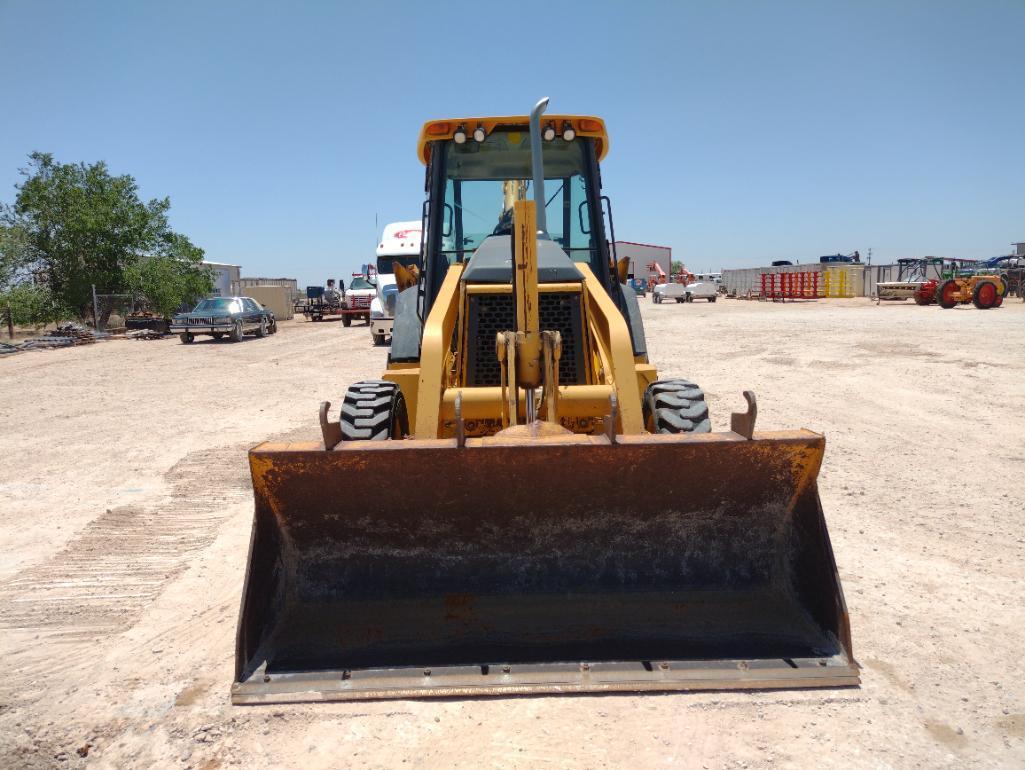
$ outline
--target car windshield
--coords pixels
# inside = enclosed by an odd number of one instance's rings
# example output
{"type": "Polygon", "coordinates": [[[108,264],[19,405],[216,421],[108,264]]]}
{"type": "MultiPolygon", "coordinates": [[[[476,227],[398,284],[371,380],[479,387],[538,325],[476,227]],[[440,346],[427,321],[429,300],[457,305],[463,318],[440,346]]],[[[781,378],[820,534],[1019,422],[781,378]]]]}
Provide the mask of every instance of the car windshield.
{"type": "Polygon", "coordinates": [[[240,311],[238,301],[232,298],[211,298],[205,299],[198,303],[193,312],[220,312],[231,313],[240,311]]]}
{"type": "Polygon", "coordinates": [[[349,288],[351,290],[359,290],[372,289],[375,287],[368,280],[362,277],[352,277],[349,288]]]}
{"type": "MultiPolygon", "coordinates": [[[[514,200],[527,198],[532,187],[530,141],[528,131],[499,129],[491,133],[484,142],[469,142],[447,145],[445,196],[442,249],[450,261],[461,261],[467,253],[471,253],[491,234],[511,233],[511,211],[514,200]]],[[[546,209],[549,235],[575,260],[588,261],[591,257],[590,226],[586,184],[587,159],[583,141],[567,141],[557,138],[544,144],[543,154],[545,178],[546,209]]]]}

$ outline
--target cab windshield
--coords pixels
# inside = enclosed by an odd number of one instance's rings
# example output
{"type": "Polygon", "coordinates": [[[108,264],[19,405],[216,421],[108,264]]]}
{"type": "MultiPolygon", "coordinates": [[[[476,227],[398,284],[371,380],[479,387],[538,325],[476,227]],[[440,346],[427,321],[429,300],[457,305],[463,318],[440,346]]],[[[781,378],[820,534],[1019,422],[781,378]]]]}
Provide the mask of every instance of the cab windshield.
{"type": "Polygon", "coordinates": [[[374,285],[370,283],[367,279],[358,276],[352,278],[349,287],[350,290],[357,290],[374,289],[374,285]]]}
{"type": "Polygon", "coordinates": [[[396,261],[405,267],[419,266],[419,255],[404,255],[402,256],[381,256],[377,258],[377,271],[379,275],[390,275],[394,273],[393,264],[396,261]]]}
{"type": "MultiPolygon", "coordinates": [[[[441,238],[441,251],[450,263],[466,259],[488,236],[511,233],[513,201],[532,197],[530,137],[528,131],[495,129],[483,142],[470,141],[460,144],[446,142],[444,208],[441,238]]],[[[593,248],[587,190],[588,168],[587,140],[566,141],[557,138],[543,144],[547,225],[550,236],[576,261],[591,262],[593,248]]]]}

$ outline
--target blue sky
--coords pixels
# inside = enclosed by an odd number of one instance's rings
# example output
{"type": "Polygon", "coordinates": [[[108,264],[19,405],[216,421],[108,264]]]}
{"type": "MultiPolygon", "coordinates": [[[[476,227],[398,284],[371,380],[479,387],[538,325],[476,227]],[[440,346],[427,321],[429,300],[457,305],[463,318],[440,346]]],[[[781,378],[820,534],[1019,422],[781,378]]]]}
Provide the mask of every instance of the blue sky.
{"type": "Polygon", "coordinates": [[[145,197],[170,196],[172,225],[204,248],[210,260],[240,263],[246,275],[298,277],[302,285],[345,274],[373,253],[379,227],[390,221],[420,217],[424,171],[414,155],[418,128],[427,118],[524,112],[542,95],[550,95],[552,112],[598,114],[607,119],[612,148],[603,169],[604,191],[612,197],[618,238],[667,245],[694,271],[873,248],[873,262],[914,255],[994,256],[1025,237],[1025,63],[1020,47],[1025,21],[1023,0],[936,1],[624,3],[357,3],[188,1],[162,2],[61,2],[0,0],[0,61],[4,108],[0,124],[0,200],[12,201],[18,169],[32,150],[52,151],[61,161],[106,160],[113,171],[135,175],[145,197]]]}

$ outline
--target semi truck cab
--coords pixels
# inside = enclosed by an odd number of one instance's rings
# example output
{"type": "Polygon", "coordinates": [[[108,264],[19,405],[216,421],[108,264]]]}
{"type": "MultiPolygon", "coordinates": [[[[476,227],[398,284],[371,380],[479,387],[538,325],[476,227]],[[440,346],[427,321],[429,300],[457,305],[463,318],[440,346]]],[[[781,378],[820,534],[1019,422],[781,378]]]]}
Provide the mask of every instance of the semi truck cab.
{"type": "Polygon", "coordinates": [[[417,220],[391,223],[385,226],[376,251],[377,259],[377,281],[376,294],[371,303],[371,332],[374,345],[384,345],[391,339],[398,289],[394,272],[393,263],[398,262],[406,267],[419,266],[422,235],[422,222],[417,220]]]}

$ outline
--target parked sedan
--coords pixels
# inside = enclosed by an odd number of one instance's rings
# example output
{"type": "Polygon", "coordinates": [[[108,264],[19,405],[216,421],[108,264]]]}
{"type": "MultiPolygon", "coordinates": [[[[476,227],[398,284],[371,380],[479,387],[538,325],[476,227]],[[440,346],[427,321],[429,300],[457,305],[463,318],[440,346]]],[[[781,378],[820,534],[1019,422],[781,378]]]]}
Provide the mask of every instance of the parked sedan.
{"type": "Polygon", "coordinates": [[[233,342],[240,342],[246,333],[255,333],[259,338],[276,332],[276,322],[272,313],[250,297],[215,297],[200,301],[191,312],[176,315],[171,323],[170,332],[179,334],[183,343],[192,343],[197,335],[210,335],[216,340],[228,335],[233,342]]]}

